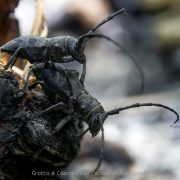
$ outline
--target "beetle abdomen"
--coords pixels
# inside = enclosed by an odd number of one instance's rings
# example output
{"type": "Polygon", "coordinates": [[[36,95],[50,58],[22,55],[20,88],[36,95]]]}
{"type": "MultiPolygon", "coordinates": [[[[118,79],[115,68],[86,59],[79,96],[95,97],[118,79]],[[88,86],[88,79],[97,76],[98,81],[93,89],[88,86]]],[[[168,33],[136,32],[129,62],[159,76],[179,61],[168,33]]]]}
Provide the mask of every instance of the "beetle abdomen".
{"type": "Polygon", "coordinates": [[[42,62],[46,60],[47,58],[47,38],[41,37],[29,37],[27,44],[24,48],[25,56],[28,56],[25,58],[28,58],[30,62],[31,63],[38,62],[42,62]]]}
{"type": "Polygon", "coordinates": [[[2,52],[6,52],[12,55],[17,49],[21,47],[23,48],[27,46],[28,41],[30,37],[26,36],[22,36],[17,38],[16,38],[10,41],[2,46],[1,49],[2,52]]]}
{"type": "Polygon", "coordinates": [[[26,58],[29,59],[30,63],[39,62],[40,62],[40,59],[44,59],[47,55],[46,38],[38,37],[25,36],[21,36],[21,37],[16,38],[7,43],[1,47],[1,51],[9,53],[11,55],[15,53],[15,52],[18,48],[22,48],[18,54],[18,57],[22,58],[26,58]]]}

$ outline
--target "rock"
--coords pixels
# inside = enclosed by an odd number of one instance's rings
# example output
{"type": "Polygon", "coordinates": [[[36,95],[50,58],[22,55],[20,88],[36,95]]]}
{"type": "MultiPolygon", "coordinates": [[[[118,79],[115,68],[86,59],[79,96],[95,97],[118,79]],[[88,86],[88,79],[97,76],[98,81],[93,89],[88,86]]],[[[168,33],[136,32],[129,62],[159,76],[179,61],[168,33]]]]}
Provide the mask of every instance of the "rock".
{"type": "MultiPolygon", "coordinates": [[[[1,71],[0,78],[0,178],[15,180],[22,179],[32,179],[32,172],[38,172],[45,171],[46,173],[56,169],[60,169],[67,165],[76,157],[80,147],[81,138],[78,136],[82,129],[81,120],[75,115],[71,117],[71,121],[66,124],[60,131],[54,134],[40,154],[32,161],[34,155],[44,142],[46,144],[47,139],[57,125],[67,114],[60,111],[60,110],[48,112],[39,116],[38,113],[52,105],[44,94],[36,95],[35,93],[31,92],[24,94],[19,87],[18,81],[11,72],[1,71]]],[[[54,179],[55,177],[47,176],[47,179],[54,179]]],[[[46,177],[42,176],[38,179],[43,179],[46,177]]]]}

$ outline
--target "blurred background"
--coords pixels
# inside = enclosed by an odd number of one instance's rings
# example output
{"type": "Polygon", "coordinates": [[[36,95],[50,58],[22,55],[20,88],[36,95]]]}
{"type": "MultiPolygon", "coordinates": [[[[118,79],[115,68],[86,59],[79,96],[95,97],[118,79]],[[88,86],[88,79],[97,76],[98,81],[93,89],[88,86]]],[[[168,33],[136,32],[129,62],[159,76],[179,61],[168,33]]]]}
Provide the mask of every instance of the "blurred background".
{"type": "MultiPolygon", "coordinates": [[[[145,80],[145,89],[143,94],[140,90],[141,84],[141,76],[129,57],[127,52],[116,47],[112,44],[102,39],[95,39],[88,41],[85,51],[87,58],[87,73],[85,81],[85,86],[88,91],[101,102],[106,111],[116,107],[120,107],[139,102],[148,102],[161,103],[171,107],[179,112],[180,106],[180,38],[180,0],[68,0],[42,0],[43,10],[48,26],[48,37],[68,35],[78,37],[84,34],[109,14],[121,8],[127,8],[128,14],[118,16],[97,30],[129,48],[137,57],[138,62],[144,72],[145,80]]],[[[118,115],[108,118],[104,125],[105,131],[105,156],[101,170],[110,174],[105,176],[85,177],[91,179],[107,179],[148,180],[152,179],[161,180],[176,180],[180,179],[180,173],[178,170],[180,166],[180,123],[173,125],[175,118],[173,114],[156,107],[147,107],[143,108],[124,111],[118,115]]],[[[22,35],[30,35],[34,19],[36,7],[36,0],[1,0],[0,7],[0,46],[11,39],[22,35]]],[[[91,170],[95,167],[99,156],[100,148],[100,135],[92,139],[88,133],[84,138],[79,156],[68,168],[67,171],[91,170]]],[[[66,65],[70,68],[79,70],[81,72],[82,66],[77,63],[70,63],[66,65]]],[[[84,179],[84,176],[67,176],[63,179],[84,179]]],[[[17,66],[22,67],[20,61],[17,66]]]]}

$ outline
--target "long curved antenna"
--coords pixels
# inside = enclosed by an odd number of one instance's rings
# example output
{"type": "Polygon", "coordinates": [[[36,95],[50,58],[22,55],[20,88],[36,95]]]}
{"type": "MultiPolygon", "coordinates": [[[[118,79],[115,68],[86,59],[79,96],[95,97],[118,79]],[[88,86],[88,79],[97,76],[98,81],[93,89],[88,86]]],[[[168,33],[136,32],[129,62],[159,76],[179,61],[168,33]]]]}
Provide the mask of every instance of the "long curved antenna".
{"type": "Polygon", "coordinates": [[[117,108],[107,112],[108,115],[112,115],[119,114],[119,112],[124,110],[138,107],[147,106],[155,106],[163,108],[168,110],[174,113],[177,117],[177,118],[174,122],[174,124],[178,122],[179,120],[179,114],[173,109],[167,106],[161,104],[153,103],[138,103],[134,104],[127,106],[119,108],[117,108]]]}
{"type": "Polygon", "coordinates": [[[140,74],[141,80],[141,92],[145,91],[144,90],[144,74],[142,69],[138,63],[136,55],[129,50],[125,45],[121,44],[118,42],[105,35],[98,33],[89,33],[91,34],[87,34],[79,38],[79,44],[83,44],[85,39],[85,41],[86,41],[93,38],[97,37],[99,38],[103,38],[109,41],[115,45],[119,48],[122,49],[127,52],[127,54],[133,62],[137,68],[140,74]]]}
{"type": "Polygon", "coordinates": [[[100,22],[87,33],[87,34],[93,32],[101,26],[112,19],[116,16],[118,15],[126,12],[126,10],[127,9],[123,8],[119,10],[112,14],[111,14],[100,22]]]}
{"type": "Polygon", "coordinates": [[[99,169],[103,160],[104,156],[104,132],[103,121],[101,121],[101,134],[102,132],[101,139],[101,144],[100,155],[98,163],[96,167],[92,172],[92,175],[96,175],[95,174],[99,169]]]}
{"type": "MultiPolygon", "coordinates": [[[[114,109],[106,112],[104,115],[104,116],[101,120],[101,129],[102,133],[101,144],[101,154],[99,160],[99,161],[95,169],[91,172],[93,176],[96,172],[97,172],[101,165],[103,159],[104,153],[104,131],[103,124],[105,120],[106,120],[109,115],[112,115],[119,114],[119,112],[125,110],[138,107],[147,106],[155,106],[163,108],[168,110],[174,113],[177,117],[177,118],[174,122],[175,125],[179,120],[179,114],[173,109],[167,106],[161,104],[153,103],[136,103],[128,106],[127,106],[119,108],[114,109]]],[[[89,128],[87,128],[83,133],[78,136],[81,137],[83,136],[88,132],[89,128]]]]}

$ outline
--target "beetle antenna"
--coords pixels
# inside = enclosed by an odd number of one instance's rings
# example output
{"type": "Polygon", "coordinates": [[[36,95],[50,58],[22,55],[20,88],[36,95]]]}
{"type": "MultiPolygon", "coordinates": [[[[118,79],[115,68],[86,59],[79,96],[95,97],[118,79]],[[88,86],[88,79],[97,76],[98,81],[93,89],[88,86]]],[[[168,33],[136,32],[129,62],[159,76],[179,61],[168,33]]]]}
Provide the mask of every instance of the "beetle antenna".
{"type": "Polygon", "coordinates": [[[107,112],[108,115],[112,115],[119,114],[119,112],[124,110],[138,107],[147,106],[155,106],[163,108],[168,110],[174,113],[177,117],[177,118],[174,122],[175,125],[179,120],[179,114],[173,109],[167,106],[161,104],[151,103],[137,103],[135,104],[134,104],[127,106],[119,108],[117,108],[107,112]]]}
{"type": "Polygon", "coordinates": [[[120,14],[123,14],[127,12],[125,8],[123,8],[111,14],[104,19],[100,22],[87,33],[88,34],[93,32],[99,28],[101,26],[111,20],[116,16],[120,14]]]}
{"type": "MultiPolygon", "coordinates": [[[[104,140],[104,131],[103,122],[105,122],[101,120],[101,135],[102,133],[101,138],[101,144],[100,155],[98,163],[95,169],[91,172],[93,176],[94,174],[95,176],[95,174],[99,169],[103,160],[104,156],[104,143],[105,145],[104,140]]],[[[104,120],[108,117],[106,115],[106,118],[104,120]]]]}
{"type": "Polygon", "coordinates": [[[137,68],[140,74],[141,80],[141,92],[145,91],[144,90],[144,74],[142,69],[138,63],[138,61],[136,55],[129,50],[130,49],[125,46],[126,45],[120,44],[120,43],[105,35],[98,33],[89,33],[91,34],[87,34],[79,38],[78,42],[79,46],[84,47],[87,40],[88,42],[88,40],[96,37],[100,38],[103,38],[109,41],[119,48],[122,49],[127,52],[127,54],[133,62],[137,68]]]}
{"type": "Polygon", "coordinates": [[[102,134],[101,141],[101,152],[100,156],[99,161],[96,167],[92,173],[93,175],[97,172],[101,165],[104,155],[104,131],[103,124],[105,120],[106,120],[109,115],[112,115],[119,114],[119,112],[124,110],[138,107],[147,106],[155,106],[167,109],[172,112],[177,116],[177,118],[174,122],[175,125],[179,120],[179,116],[177,112],[171,108],[167,106],[161,105],[163,104],[151,103],[137,103],[135,104],[134,104],[127,106],[119,108],[114,109],[105,113],[103,118],[102,118],[100,122],[101,122],[101,130],[102,134]]]}
{"type": "Polygon", "coordinates": [[[111,14],[101,21],[94,27],[90,30],[84,35],[80,37],[79,36],[78,45],[80,49],[81,46],[81,48],[85,47],[82,45],[85,45],[85,42],[89,39],[86,35],[92,34],[101,26],[111,20],[116,16],[123,13],[127,13],[126,9],[124,8],[121,9],[111,14]]]}
{"type": "Polygon", "coordinates": [[[123,8],[111,14],[104,19],[102,20],[96,25],[91,29],[84,35],[78,38],[77,46],[78,50],[79,48],[82,52],[85,46],[85,42],[90,38],[86,37],[86,35],[94,33],[99,27],[111,20],[116,16],[120,14],[122,14],[127,13],[127,12],[125,8],[123,8]]]}

